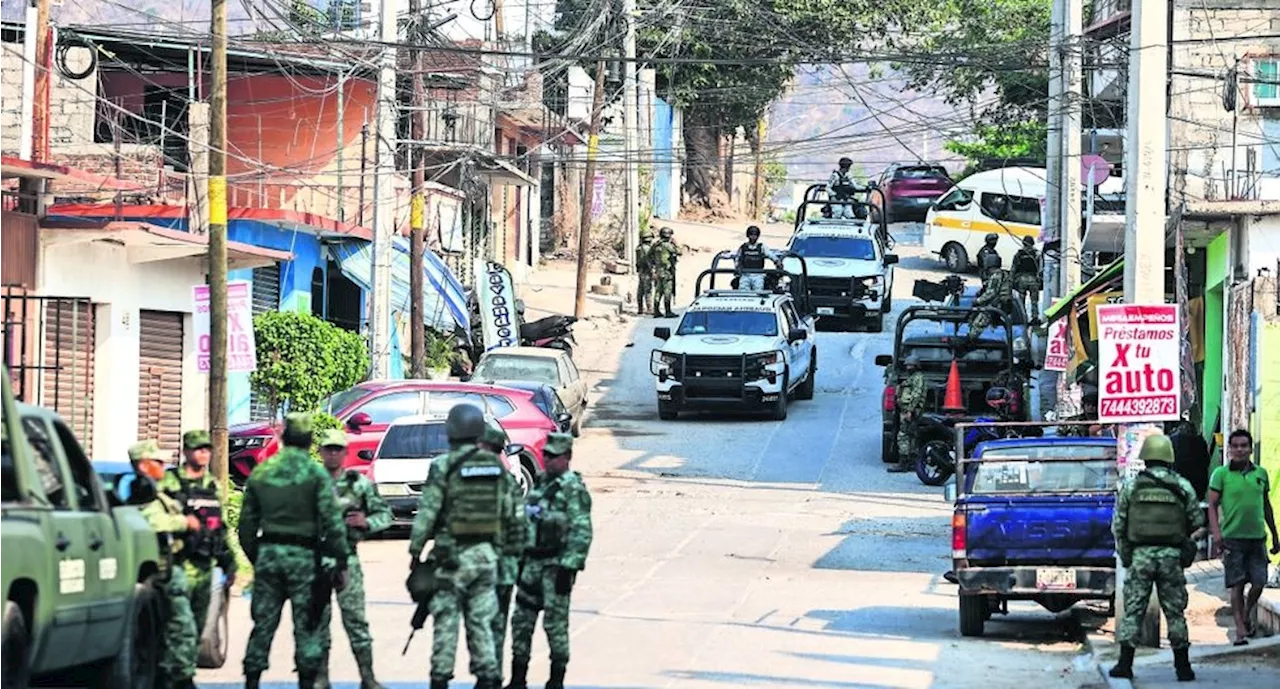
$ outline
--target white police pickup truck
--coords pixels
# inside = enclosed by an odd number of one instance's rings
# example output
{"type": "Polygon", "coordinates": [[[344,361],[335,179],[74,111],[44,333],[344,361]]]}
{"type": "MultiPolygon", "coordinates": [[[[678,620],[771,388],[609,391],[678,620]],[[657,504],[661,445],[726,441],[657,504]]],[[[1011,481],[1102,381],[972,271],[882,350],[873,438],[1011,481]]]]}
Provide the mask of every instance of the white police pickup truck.
{"type": "Polygon", "coordinates": [[[802,225],[789,241],[788,252],[805,258],[808,268],[808,287],[811,304],[819,318],[829,321],[839,321],[853,327],[862,323],[872,332],[883,332],[885,314],[891,310],[894,269],[899,257],[885,252],[880,242],[876,241],[872,225],[855,221],[842,225],[827,222],[802,225]]]}
{"type": "Polygon", "coordinates": [[[786,419],[789,395],[799,400],[813,399],[817,360],[814,317],[801,314],[789,292],[712,290],[701,294],[684,313],[674,334],[669,327],[656,327],[653,334],[665,343],[651,352],[651,372],[655,375],[659,417],[664,420],[676,419],[680,410],[698,407],[767,407],[776,421],[786,419]]]}

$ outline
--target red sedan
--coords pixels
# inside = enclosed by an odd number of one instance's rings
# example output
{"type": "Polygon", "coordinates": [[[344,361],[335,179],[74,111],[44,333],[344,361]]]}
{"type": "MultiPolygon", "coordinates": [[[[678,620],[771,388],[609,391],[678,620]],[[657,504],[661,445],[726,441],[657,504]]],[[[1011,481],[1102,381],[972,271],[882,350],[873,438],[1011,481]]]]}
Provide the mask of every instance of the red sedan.
{"type": "MultiPolygon", "coordinates": [[[[548,434],[559,430],[558,424],[536,407],[533,392],[500,386],[446,381],[402,380],[366,382],[332,396],[321,403],[320,408],[338,418],[344,425],[350,440],[345,467],[366,471],[388,426],[397,418],[445,412],[457,403],[474,403],[503,426],[513,444],[524,445],[520,463],[533,476],[543,470],[543,450],[548,434]]],[[[274,426],[268,421],[236,425],[230,428],[230,474],[240,484],[257,465],[277,451],[274,426]]]]}

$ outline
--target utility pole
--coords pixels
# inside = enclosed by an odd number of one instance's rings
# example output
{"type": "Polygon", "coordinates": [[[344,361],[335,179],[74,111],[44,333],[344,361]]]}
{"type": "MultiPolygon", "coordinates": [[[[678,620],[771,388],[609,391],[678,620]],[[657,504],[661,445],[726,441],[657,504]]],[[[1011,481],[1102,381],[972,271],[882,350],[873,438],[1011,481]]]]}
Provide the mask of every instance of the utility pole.
{"type": "MultiPolygon", "coordinates": [[[[1051,7],[1051,26],[1050,35],[1046,164],[1046,195],[1043,215],[1043,237],[1045,241],[1058,241],[1060,251],[1062,244],[1061,218],[1062,150],[1061,125],[1063,83],[1062,76],[1061,48],[1064,24],[1063,0],[1053,0],[1051,7]]],[[[1060,373],[1041,369],[1035,374],[1033,384],[1035,391],[1031,398],[1032,413],[1035,418],[1043,418],[1044,412],[1057,409],[1060,373]]],[[[1060,294],[1061,252],[1057,260],[1052,260],[1046,252],[1042,252],[1042,283],[1044,288],[1041,293],[1040,313],[1044,313],[1060,294]]]]}
{"type": "Polygon", "coordinates": [[[397,40],[396,0],[380,0],[380,40],[384,47],[380,56],[377,110],[375,133],[375,169],[372,258],[372,286],[370,317],[371,378],[376,380],[389,378],[390,373],[390,280],[392,249],[395,234],[393,177],[395,168],[395,149],[397,104],[396,93],[396,49],[392,46],[397,40]]]}
{"type": "Polygon", "coordinates": [[[1064,93],[1061,120],[1061,184],[1060,193],[1061,218],[1060,223],[1061,241],[1060,294],[1068,294],[1080,284],[1081,266],[1081,175],[1082,103],[1083,0],[1066,0],[1063,10],[1064,40],[1061,44],[1062,85],[1064,93]]]}
{"type": "Polygon", "coordinates": [[[209,143],[209,169],[208,190],[209,212],[208,261],[210,296],[210,339],[209,412],[212,449],[211,461],[221,490],[224,496],[228,488],[227,359],[227,194],[226,185],[227,83],[227,17],[225,0],[211,0],[211,77],[209,143]]]}
{"type": "MultiPolygon", "coordinates": [[[[1124,170],[1126,193],[1126,213],[1124,265],[1124,302],[1130,304],[1163,304],[1164,296],[1167,136],[1168,20],[1168,0],[1146,0],[1134,4],[1131,17],[1130,55],[1128,84],[1126,156],[1124,170]]],[[[1158,645],[1159,613],[1148,607],[1140,637],[1143,645],[1158,645]]],[[[1117,601],[1122,597],[1125,571],[1117,556],[1116,571],[1117,601]]],[[[1125,611],[1118,605],[1116,609],[1116,624],[1118,629],[1125,611]]]]}
{"type": "MultiPolygon", "coordinates": [[[[25,19],[23,39],[23,55],[22,66],[19,159],[31,161],[33,158],[35,111],[35,82],[40,11],[37,2],[30,2],[25,9],[25,19]]],[[[37,0],[41,5],[45,0],[37,0]]]]}
{"type": "Polygon", "coordinates": [[[586,292],[589,239],[594,188],[595,161],[598,148],[598,137],[604,94],[605,60],[597,60],[592,106],[590,117],[587,157],[584,176],[584,196],[581,208],[578,249],[574,315],[578,318],[584,318],[586,292]]]}
{"type": "Polygon", "coordinates": [[[34,88],[34,104],[31,160],[42,162],[47,160],[49,143],[50,73],[51,68],[49,16],[50,12],[50,0],[36,0],[36,18],[34,88]]]}
{"type": "MultiPolygon", "coordinates": [[[[411,132],[410,157],[412,193],[410,215],[410,324],[411,354],[410,377],[415,378],[425,377],[423,360],[425,355],[425,330],[423,297],[425,236],[425,173],[422,143],[425,139],[425,91],[423,82],[425,67],[423,50],[414,50],[413,55],[411,132]]],[[[421,0],[410,0],[410,13],[414,44],[425,44],[425,16],[420,16],[422,12],[421,0]]]]}
{"type": "Polygon", "coordinates": [[[755,219],[760,220],[764,217],[762,211],[764,174],[763,167],[763,147],[766,128],[765,119],[762,114],[757,122],[757,129],[755,139],[754,172],[753,197],[753,211],[755,219]]]}
{"type": "Polygon", "coordinates": [[[623,264],[631,266],[631,272],[636,272],[639,268],[631,264],[634,258],[638,242],[640,204],[638,199],[640,154],[638,143],[637,118],[638,97],[635,18],[636,10],[635,0],[622,0],[622,18],[625,24],[624,51],[623,113],[625,145],[625,172],[624,257],[623,264]]]}

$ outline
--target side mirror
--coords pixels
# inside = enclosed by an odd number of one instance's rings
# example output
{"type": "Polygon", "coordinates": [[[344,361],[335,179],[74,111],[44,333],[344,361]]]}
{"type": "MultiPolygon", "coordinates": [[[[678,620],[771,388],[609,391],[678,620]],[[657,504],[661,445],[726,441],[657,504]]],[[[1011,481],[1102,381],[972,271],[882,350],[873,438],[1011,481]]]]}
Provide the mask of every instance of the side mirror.
{"type": "Polygon", "coordinates": [[[886,254],[883,258],[883,263],[886,265],[891,265],[898,264],[900,258],[895,254],[886,254]]]}
{"type": "Polygon", "coordinates": [[[555,420],[560,426],[562,430],[568,429],[572,421],[572,415],[567,412],[563,412],[556,416],[555,420]]]}
{"type": "Polygon", "coordinates": [[[367,461],[373,461],[375,457],[373,450],[365,449],[357,452],[357,457],[362,460],[367,461]]]}
{"type": "Polygon", "coordinates": [[[875,365],[881,367],[886,367],[892,365],[892,356],[887,354],[876,355],[874,361],[875,365]]]}
{"type": "Polygon", "coordinates": [[[367,413],[363,412],[358,412],[349,417],[346,425],[353,430],[372,425],[373,421],[371,416],[367,413]]]}
{"type": "Polygon", "coordinates": [[[505,454],[508,456],[516,456],[522,453],[525,449],[524,445],[520,444],[509,444],[505,449],[505,454]]]}
{"type": "Polygon", "coordinates": [[[671,336],[671,331],[670,327],[655,327],[654,332],[654,336],[659,339],[664,340],[668,340],[671,336]]]}
{"type": "Polygon", "coordinates": [[[803,328],[792,328],[788,334],[788,341],[792,343],[809,339],[808,338],[808,331],[803,328]]]}
{"type": "Polygon", "coordinates": [[[147,504],[155,500],[157,496],[156,484],[149,478],[135,474],[124,474],[117,479],[115,493],[120,502],[127,505],[138,506],[147,504]]]}

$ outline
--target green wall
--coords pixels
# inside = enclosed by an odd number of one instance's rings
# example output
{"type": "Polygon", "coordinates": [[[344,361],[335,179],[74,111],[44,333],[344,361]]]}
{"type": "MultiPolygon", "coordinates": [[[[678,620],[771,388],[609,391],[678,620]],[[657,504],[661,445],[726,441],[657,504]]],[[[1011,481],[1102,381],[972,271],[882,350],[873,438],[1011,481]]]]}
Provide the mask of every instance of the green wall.
{"type": "Polygon", "coordinates": [[[1205,302],[1205,356],[1202,394],[1203,404],[1203,414],[1201,427],[1206,438],[1211,442],[1220,407],[1223,383],[1222,357],[1223,343],[1224,292],[1228,270],[1229,233],[1222,233],[1207,248],[1205,302]]]}

